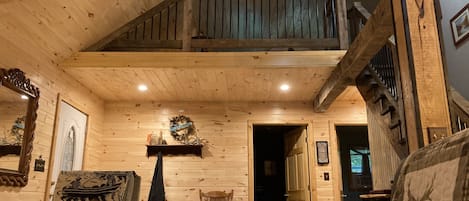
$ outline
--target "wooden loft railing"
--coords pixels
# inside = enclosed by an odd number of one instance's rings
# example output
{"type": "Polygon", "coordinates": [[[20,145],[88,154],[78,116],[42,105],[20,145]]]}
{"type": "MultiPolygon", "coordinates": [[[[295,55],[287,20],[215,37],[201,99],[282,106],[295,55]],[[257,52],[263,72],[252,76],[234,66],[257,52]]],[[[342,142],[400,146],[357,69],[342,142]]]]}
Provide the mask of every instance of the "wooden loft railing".
{"type": "Polygon", "coordinates": [[[453,88],[451,88],[450,91],[450,99],[449,104],[452,127],[453,134],[454,133],[456,133],[462,130],[469,128],[469,101],[467,100],[462,96],[453,88]]]}
{"type": "Polygon", "coordinates": [[[235,49],[264,50],[290,50],[345,49],[348,44],[345,17],[345,0],[166,0],[87,49],[86,51],[184,51],[231,51],[235,49]]]}

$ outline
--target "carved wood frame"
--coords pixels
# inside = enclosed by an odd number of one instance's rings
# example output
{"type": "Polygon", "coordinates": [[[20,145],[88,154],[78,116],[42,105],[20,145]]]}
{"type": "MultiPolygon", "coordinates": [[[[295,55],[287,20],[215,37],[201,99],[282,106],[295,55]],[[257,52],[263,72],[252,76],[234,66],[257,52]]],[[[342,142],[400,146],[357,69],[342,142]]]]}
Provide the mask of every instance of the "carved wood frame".
{"type": "Polygon", "coordinates": [[[0,185],[11,186],[26,186],[28,182],[28,176],[30,168],[32,148],[33,150],[34,131],[36,126],[35,121],[37,117],[38,102],[40,93],[38,88],[31,84],[29,79],[26,78],[23,71],[15,68],[11,69],[6,69],[0,68],[0,85],[8,88],[18,93],[28,96],[28,105],[25,123],[25,127],[22,144],[21,152],[20,156],[19,167],[17,171],[0,168],[0,185]]]}

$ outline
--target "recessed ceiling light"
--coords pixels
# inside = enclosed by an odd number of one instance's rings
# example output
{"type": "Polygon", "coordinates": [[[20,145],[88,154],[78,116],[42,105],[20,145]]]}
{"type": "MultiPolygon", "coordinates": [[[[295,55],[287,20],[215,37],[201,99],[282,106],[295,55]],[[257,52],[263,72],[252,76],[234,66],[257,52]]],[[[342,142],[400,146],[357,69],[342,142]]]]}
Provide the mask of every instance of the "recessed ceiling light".
{"type": "Polygon", "coordinates": [[[148,89],[148,87],[146,85],[142,84],[138,86],[138,90],[144,92],[142,91],[147,91],[148,89]]]}
{"type": "Polygon", "coordinates": [[[290,88],[291,87],[287,84],[283,84],[280,86],[280,90],[284,91],[288,91],[290,88]]]}
{"type": "Polygon", "coordinates": [[[28,96],[25,95],[21,95],[21,99],[26,100],[28,99],[28,96]]]}

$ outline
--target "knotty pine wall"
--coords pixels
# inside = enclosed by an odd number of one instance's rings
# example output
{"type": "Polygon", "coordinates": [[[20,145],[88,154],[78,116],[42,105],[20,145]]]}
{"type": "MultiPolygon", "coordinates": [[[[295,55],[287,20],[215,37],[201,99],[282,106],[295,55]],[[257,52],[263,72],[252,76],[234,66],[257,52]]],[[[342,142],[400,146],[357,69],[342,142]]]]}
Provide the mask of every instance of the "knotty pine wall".
{"type": "Polygon", "coordinates": [[[36,126],[31,165],[29,176],[29,182],[27,186],[22,188],[0,186],[0,197],[4,200],[44,200],[44,195],[50,158],[50,153],[54,128],[56,106],[58,93],[60,93],[63,98],[83,111],[89,114],[89,120],[85,156],[84,169],[95,169],[97,164],[98,155],[87,149],[95,149],[102,146],[99,141],[99,136],[102,132],[103,110],[103,101],[98,98],[88,90],[72,78],[49,63],[49,61],[23,59],[25,60],[18,60],[8,65],[1,64],[0,67],[6,67],[11,66],[18,67],[23,70],[35,86],[39,87],[40,93],[38,116],[36,122],[36,126]],[[45,172],[33,172],[34,160],[41,155],[46,161],[46,168],[45,172]]]}
{"type": "Polygon", "coordinates": [[[160,0],[144,0],[140,1],[124,0],[76,1],[49,0],[45,1],[34,0],[28,1],[0,0],[0,68],[19,68],[26,72],[26,76],[30,78],[33,84],[39,87],[41,94],[39,105],[35,140],[32,155],[32,160],[29,178],[29,183],[26,187],[18,188],[0,186],[0,200],[14,201],[19,200],[44,201],[44,196],[48,169],[44,172],[34,172],[32,168],[35,160],[40,154],[46,161],[46,169],[50,161],[50,152],[54,127],[57,98],[58,92],[64,98],[80,109],[89,114],[89,127],[85,157],[84,169],[97,169],[98,154],[87,150],[90,149],[95,150],[102,145],[99,140],[102,132],[103,110],[103,101],[68,75],[58,68],[57,64],[74,53],[89,46],[148,9],[162,1],[160,0]]]}
{"type": "Polygon", "coordinates": [[[189,116],[194,122],[200,137],[208,141],[203,149],[203,158],[195,156],[165,156],[163,160],[164,181],[167,201],[199,200],[199,188],[204,191],[215,190],[234,190],[235,201],[248,201],[248,122],[277,122],[282,123],[295,121],[312,122],[312,130],[309,142],[311,154],[313,195],[314,200],[341,200],[338,196],[333,195],[339,191],[332,189],[338,186],[337,161],[334,150],[335,142],[333,123],[366,123],[366,115],[364,103],[360,101],[338,101],[334,103],[327,113],[313,113],[312,104],[304,102],[158,102],[111,102],[105,104],[104,130],[100,141],[103,146],[91,151],[99,155],[99,169],[106,170],[135,170],[142,178],[140,200],[147,200],[151,181],[157,157],[146,158],[146,135],[152,132],[158,133],[162,130],[167,141],[173,143],[168,130],[169,126],[169,118],[179,114],[189,116]],[[331,164],[324,166],[317,166],[315,160],[315,150],[312,144],[318,140],[330,141],[331,164]],[[324,181],[322,177],[324,172],[330,172],[332,177],[331,181],[324,181]]]}
{"type": "Polygon", "coordinates": [[[88,131],[86,144],[84,169],[96,169],[97,162],[99,159],[97,154],[87,150],[92,150],[102,146],[99,140],[102,132],[103,113],[103,101],[68,75],[58,69],[55,65],[51,65],[47,58],[35,60],[36,59],[19,59],[6,65],[1,62],[8,61],[8,59],[1,58],[0,63],[0,67],[6,68],[10,66],[18,67],[25,72],[27,77],[30,78],[32,83],[40,89],[39,107],[37,113],[36,127],[28,185],[22,188],[0,186],[0,196],[2,200],[44,200],[44,196],[51,151],[54,128],[57,99],[59,93],[66,100],[89,115],[88,131]],[[46,161],[46,168],[45,172],[33,172],[34,160],[40,156],[46,161]]]}

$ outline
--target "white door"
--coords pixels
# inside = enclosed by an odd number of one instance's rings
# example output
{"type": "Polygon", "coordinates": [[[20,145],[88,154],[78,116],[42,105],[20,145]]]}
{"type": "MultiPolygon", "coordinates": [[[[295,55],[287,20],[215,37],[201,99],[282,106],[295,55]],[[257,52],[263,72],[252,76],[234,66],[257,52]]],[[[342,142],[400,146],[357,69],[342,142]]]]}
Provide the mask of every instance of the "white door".
{"type": "MultiPolygon", "coordinates": [[[[58,119],[58,131],[56,135],[53,170],[52,171],[51,180],[50,195],[54,195],[55,185],[60,171],[82,170],[84,148],[87,120],[87,115],[81,112],[63,101],[60,101],[60,113],[58,119]]],[[[54,196],[50,196],[51,200],[54,196]]]]}
{"type": "Polygon", "coordinates": [[[307,135],[306,128],[302,127],[303,128],[296,129],[286,134],[284,138],[285,148],[285,171],[286,183],[287,201],[310,201],[309,177],[308,156],[308,148],[306,139],[307,135]]]}

